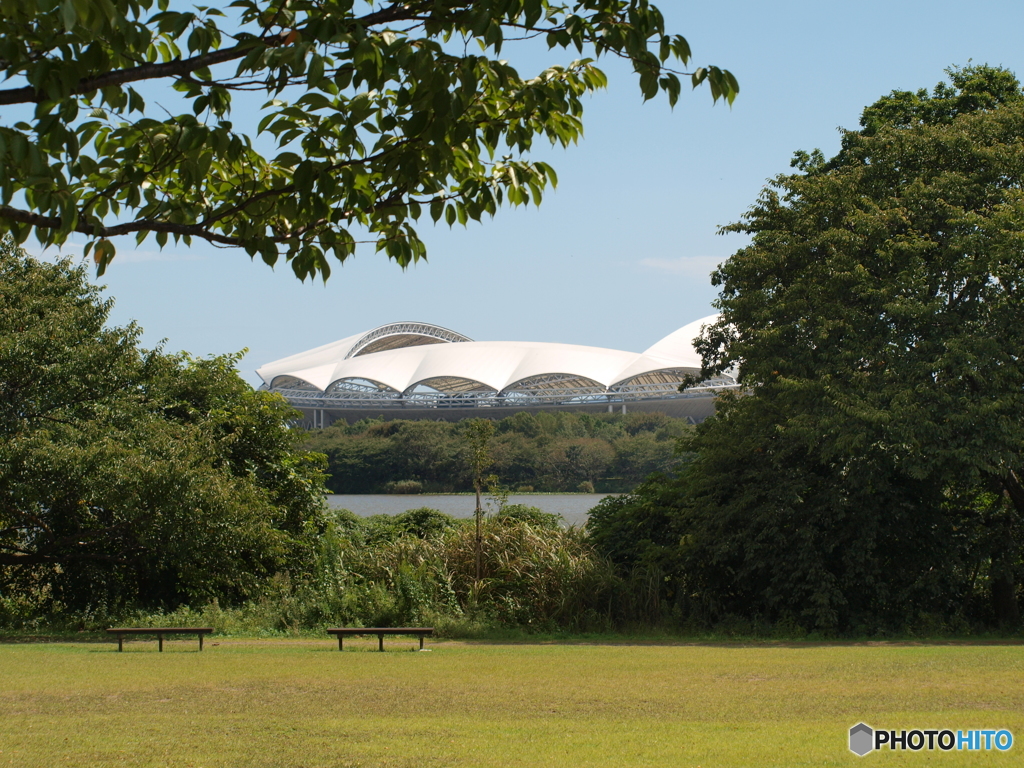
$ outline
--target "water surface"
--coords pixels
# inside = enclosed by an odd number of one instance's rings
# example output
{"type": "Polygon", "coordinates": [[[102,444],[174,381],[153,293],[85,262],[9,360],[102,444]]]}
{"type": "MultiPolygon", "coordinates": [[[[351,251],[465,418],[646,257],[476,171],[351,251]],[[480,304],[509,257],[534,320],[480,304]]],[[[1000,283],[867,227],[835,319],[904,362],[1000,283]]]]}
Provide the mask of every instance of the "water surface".
{"type": "MultiPolygon", "coordinates": [[[[475,495],[469,494],[364,495],[327,495],[330,507],[347,509],[362,517],[378,514],[396,515],[411,509],[426,507],[437,509],[456,518],[472,518],[475,508],[475,495]]],[[[567,524],[581,526],[586,523],[589,510],[609,494],[513,494],[509,499],[509,503],[522,504],[537,507],[547,512],[561,515],[567,524]]],[[[484,507],[490,512],[496,511],[496,503],[491,499],[484,497],[484,507]]]]}

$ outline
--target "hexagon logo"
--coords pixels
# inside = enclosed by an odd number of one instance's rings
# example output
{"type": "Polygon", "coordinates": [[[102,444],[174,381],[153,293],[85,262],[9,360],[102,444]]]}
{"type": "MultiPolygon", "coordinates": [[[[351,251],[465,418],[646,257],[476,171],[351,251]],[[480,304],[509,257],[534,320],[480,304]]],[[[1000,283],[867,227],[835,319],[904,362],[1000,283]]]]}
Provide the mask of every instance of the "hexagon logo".
{"type": "Polygon", "coordinates": [[[862,722],[850,728],[849,733],[849,749],[855,754],[859,756],[864,756],[873,750],[873,729],[862,722]]]}

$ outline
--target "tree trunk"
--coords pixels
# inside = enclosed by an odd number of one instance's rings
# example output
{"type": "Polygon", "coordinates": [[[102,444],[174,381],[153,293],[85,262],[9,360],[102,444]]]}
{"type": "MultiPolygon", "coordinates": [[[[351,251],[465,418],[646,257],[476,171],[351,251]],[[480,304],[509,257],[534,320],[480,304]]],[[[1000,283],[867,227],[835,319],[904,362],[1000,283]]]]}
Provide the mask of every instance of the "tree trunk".
{"type": "Polygon", "coordinates": [[[1001,627],[1017,627],[1020,623],[1020,611],[1016,593],[1017,584],[1008,568],[1003,567],[992,577],[991,584],[993,606],[996,618],[1001,627]]]}
{"type": "Polygon", "coordinates": [[[1019,559],[1018,547],[1014,538],[1014,522],[1024,519],[1024,486],[1015,472],[1010,471],[1001,480],[1005,495],[1014,514],[1007,517],[1003,525],[1001,550],[993,557],[991,579],[992,600],[996,619],[1000,626],[1009,627],[1016,627],[1020,625],[1021,615],[1017,594],[1016,565],[1019,559]]]}
{"type": "Polygon", "coordinates": [[[481,521],[482,516],[481,497],[481,492],[479,483],[475,483],[476,505],[475,513],[476,521],[476,539],[475,543],[476,567],[476,581],[479,582],[482,576],[482,544],[481,521]]]}

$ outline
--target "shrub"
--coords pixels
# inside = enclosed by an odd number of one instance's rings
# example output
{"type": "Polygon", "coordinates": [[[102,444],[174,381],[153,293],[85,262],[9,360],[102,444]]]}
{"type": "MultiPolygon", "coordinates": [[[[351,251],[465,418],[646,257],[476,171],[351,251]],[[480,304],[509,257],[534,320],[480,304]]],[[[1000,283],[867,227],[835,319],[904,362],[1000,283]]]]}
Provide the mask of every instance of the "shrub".
{"type": "Polygon", "coordinates": [[[540,528],[560,528],[565,520],[559,515],[545,512],[537,507],[520,504],[506,504],[495,516],[496,521],[513,522],[521,521],[540,528]]]}
{"type": "Polygon", "coordinates": [[[422,493],[423,487],[421,482],[416,480],[402,480],[398,481],[389,481],[384,486],[385,493],[394,494],[418,494],[422,493]]]}
{"type": "Polygon", "coordinates": [[[438,535],[458,524],[457,520],[451,516],[439,510],[427,507],[421,507],[399,514],[393,518],[395,526],[404,534],[414,535],[420,538],[427,538],[438,535]]]}

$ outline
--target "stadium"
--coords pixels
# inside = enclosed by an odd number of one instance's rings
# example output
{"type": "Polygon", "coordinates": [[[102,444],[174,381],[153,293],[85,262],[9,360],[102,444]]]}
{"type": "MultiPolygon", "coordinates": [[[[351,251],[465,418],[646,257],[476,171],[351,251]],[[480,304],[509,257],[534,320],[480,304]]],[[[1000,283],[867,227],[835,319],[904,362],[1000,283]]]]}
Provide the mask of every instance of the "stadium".
{"type": "Polygon", "coordinates": [[[737,387],[733,376],[723,375],[679,392],[679,387],[686,377],[700,374],[701,361],[692,344],[702,327],[718,319],[713,315],[695,321],[666,336],[641,353],[549,342],[481,342],[442,327],[420,322],[393,323],[267,364],[257,370],[265,390],[279,393],[303,413],[303,426],[321,429],[340,419],[350,422],[369,417],[458,420],[476,415],[499,419],[521,411],[565,410],[595,412],[659,411],[697,423],[712,415],[717,392],[737,387]]]}

